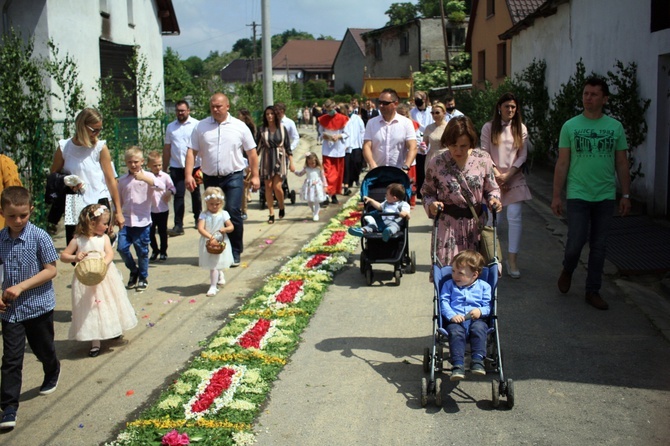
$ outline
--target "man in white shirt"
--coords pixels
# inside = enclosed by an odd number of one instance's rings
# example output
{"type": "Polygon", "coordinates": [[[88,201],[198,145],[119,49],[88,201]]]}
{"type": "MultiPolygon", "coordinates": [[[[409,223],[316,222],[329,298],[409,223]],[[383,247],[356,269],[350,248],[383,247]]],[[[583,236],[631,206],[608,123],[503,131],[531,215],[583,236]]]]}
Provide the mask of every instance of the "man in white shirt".
{"type": "Polygon", "coordinates": [[[192,133],[190,145],[186,156],[185,177],[186,187],[191,191],[195,189],[196,183],[192,173],[196,155],[200,156],[204,187],[219,187],[223,190],[225,198],[225,209],[230,215],[235,230],[228,235],[233,253],[233,267],[240,266],[240,256],[243,250],[243,241],[242,196],[245,192],[244,187],[244,169],[248,166],[242,151],[247,153],[249,170],[251,171],[251,184],[254,191],[258,190],[260,186],[258,157],[254,138],[246,124],[229,113],[230,104],[227,96],[221,93],[215,93],[210,99],[210,108],[211,116],[199,122],[192,133]]]}
{"type": "Polygon", "coordinates": [[[414,161],[417,153],[416,134],[412,121],[396,112],[396,108],[398,104],[398,95],[394,89],[384,89],[381,93],[378,101],[380,108],[381,116],[370,119],[366,125],[363,148],[363,156],[370,169],[380,166],[394,166],[400,168],[407,173],[414,161]]]}
{"type": "MultiPolygon", "coordinates": [[[[174,213],[174,227],[168,231],[168,236],[177,236],[185,234],[183,228],[185,185],[185,159],[191,139],[191,133],[199,121],[190,116],[190,108],[188,103],[183,100],[176,103],[175,108],[177,119],[170,123],[167,127],[163,152],[163,170],[169,173],[176,190],[173,203],[174,213]]],[[[202,208],[200,190],[199,185],[191,192],[192,210],[196,224],[202,208]]],[[[198,169],[200,165],[199,158],[194,165],[194,170],[198,169]]]]}
{"type": "Polygon", "coordinates": [[[365,131],[365,126],[362,119],[355,111],[353,104],[354,98],[351,105],[344,104],[349,120],[345,127],[344,131],[348,136],[345,141],[347,147],[347,151],[345,157],[345,163],[344,188],[343,195],[347,196],[352,193],[348,186],[359,185],[359,179],[362,168],[362,155],[363,139],[365,131]]]}
{"type": "Polygon", "coordinates": [[[286,105],[282,102],[276,102],[274,106],[275,111],[283,126],[285,127],[290,139],[291,145],[291,152],[295,151],[298,145],[300,138],[295,122],[291,119],[286,116],[286,105]]]}
{"type": "Polygon", "coordinates": [[[410,110],[411,119],[419,123],[419,129],[422,134],[425,132],[425,127],[434,122],[431,112],[432,110],[426,93],[417,89],[414,95],[414,101],[415,107],[410,110]]]}
{"type": "Polygon", "coordinates": [[[446,111],[444,120],[448,123],[452,118],[465,115],[456,108],[455,100],[453,96],[447,96],[445,99],[445,105],[446,111]]]}

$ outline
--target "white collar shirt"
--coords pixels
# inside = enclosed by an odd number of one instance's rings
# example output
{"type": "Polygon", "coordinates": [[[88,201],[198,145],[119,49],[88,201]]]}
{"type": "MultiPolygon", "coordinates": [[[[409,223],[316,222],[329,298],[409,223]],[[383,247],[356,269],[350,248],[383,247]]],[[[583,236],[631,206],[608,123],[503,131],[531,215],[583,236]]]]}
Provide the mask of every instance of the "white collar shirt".
{"type": "MultiPolygon", "coordinates": [[[[147,183],[136,179],[132,174],[129,173],[119,178],[118,183],[118,188],[122,206],[122,211],[125,221],[125,225],[129,227],[146,227],[152,223],[151,212],[155,188],[147,183]]],[[[144,175],[153,179],[155,184],[155,176],[150,171],[143,171],[144,175]]]]}
{"type": "MultiPolygon", "coordinates": [[[[191,136],[194,128],[200,121],[190,116],[183,124],[176,120],[167,125],[165,139],[165,144],[170,144],[170,167],[179,168],[184,168],[186,155],[188,149],[191,145],[191,136]]],[[[197,158],[194,167],[197,167],[201,164],[197,158]]]]}
{"type": "Polygon", "coordinates": [[[365,132],[365,126],[361,117],[356,114],[352,114],[349,119],[345,127],[344,132],[349,136],[346,140],[347,152],[349,152],[354,149],[361,149],[363,145],[363,139],[365,132]]]}
{"type": "Polygon", "coordinates": [[[453,118],[460,116],[464,116],[464,114],[458,110],[456,109],[454,109],[453,113],[445,112],[445,121],[448,122],[453,118]]]}
{"type": "Polygon", "coordinates": [[[300,139],[299,133],[296,126],[294,121],[289,118],[285,116],[281,120],[282,125],[285,127],[289,136],[291,145],[291,150],[292,152],[296,149],[300,139]]]}
{"type": "Polygon", "coordinates": [[[390,122],[386,122],[382,115],[369,120],[365,130],[364,141],[371,141],[371,152],[373,159],[377,166],[391,166],[402,168],[405,162],[407,153],[407,141],[416,140],[416,133],[413,124],[411,120],[397,113],[390,122]]]}
{"type": "Polygon", "coordinates": [[[197,124],[192,135],[190,148],[197,152],[201,159],[201,167],[204,174],[210,176],[226,176],[247,168],[247,163],[242,151],[248,151],[256,148],[256,144],[250,130],[245,123],[228,113],[227,119],[220,124],[210,116],[197,124]]]}
{"type": "Polygon", "coordinates": [[[416,107],[410,110],[410,115],[413,120],[419,123],[419,130],[424,133],[426,127],[434,122],[431,112],[432,112],[432,106],[427,106],[424,110],[420,110],[416,107]]]}

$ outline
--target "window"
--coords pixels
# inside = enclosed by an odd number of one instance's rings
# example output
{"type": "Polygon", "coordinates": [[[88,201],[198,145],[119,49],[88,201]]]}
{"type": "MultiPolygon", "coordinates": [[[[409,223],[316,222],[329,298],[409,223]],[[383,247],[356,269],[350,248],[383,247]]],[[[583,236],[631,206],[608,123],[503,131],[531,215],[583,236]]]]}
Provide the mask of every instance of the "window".
{"type": "Polygon", "coordinates": [[[466,28],[447,28],[447,34],[448,44],[450,48],[460,48],[464,47],[465,43],[466,33],[466,28]]]}
{"type": "Polygon", "coordinates": [[[100,15],[105,18],[109,18],[110,16],[110,9],[108,4],[108,0],[99,0],[99,3],[100,15]]]}
{"type": "Polygon", "coordinates": [[[129,27],[134,28],[135,26],[134,16],[133,5],[133,0],[125,0],[127,1],[127,5],[128,25],[129,27]]]}
{"type": "Polygon", "coordinates": [[[497,44],[497,77],[501,78],[507,76],[507,65],[506,67],[507,59],[507,47],[506,42],[497,44]]]}
{"type": "Polygon", "coordinates": [[[485,59],[486,55],[485,50],[483,50],[478,52],[477,58],[478,70],[477,77],[477,81],[483,82],[486,78],[486,66],[485,59]]]}
{"type": "Polygon", "coordinates": [[[382,47],[381,40],[379,39],[375,39],[374,42],[374,51],[375,59],[380,60],[382,59],[382,47]]]}
{"type": "Polygon", "coordinates": [[[653,32],[661,30],[670,28],[670,3],[666,0],[651,0],[651,16],[650,31],[653,32]]]}
{"type": "Polygon", "coordinates": [[[409,52],[409,34],[408,32],[404,32],[400,37],[400,53],[401,55],[410,53],[409,52]]]}
{"type": "Polygon", "coordinates": [[[487,13],[486,16],[489,17],[495,15],[495,0],[486,0],[486,9],[487,13]]]}

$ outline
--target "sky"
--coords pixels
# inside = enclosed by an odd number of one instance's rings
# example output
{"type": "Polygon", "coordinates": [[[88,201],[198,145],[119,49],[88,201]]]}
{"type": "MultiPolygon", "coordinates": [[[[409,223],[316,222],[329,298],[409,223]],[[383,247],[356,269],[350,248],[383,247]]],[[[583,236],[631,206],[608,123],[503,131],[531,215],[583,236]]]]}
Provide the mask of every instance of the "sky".
{"type": "MultiPolygon", "coordinates": [[[[181,59],[196,56],[205,59],[211,51],[230,52],[234,43],[240,39],[252,37],[252,21],[258,23],[257,35],[260,39],[261,27],[261,0],[173,0],[173,4],[180,29],[180,36],[163,36],[163,49],[170,47],[178,53],[181,59]]],[[[389,19],[385,13],[391,4],[404,1],[397,0],[267,0],[270,8],[270,34],[275,35],[291,29],[310,33],[317,39],[320,35],[329,36],[342,41],[347,28],[382,28],[389,19]]]]}

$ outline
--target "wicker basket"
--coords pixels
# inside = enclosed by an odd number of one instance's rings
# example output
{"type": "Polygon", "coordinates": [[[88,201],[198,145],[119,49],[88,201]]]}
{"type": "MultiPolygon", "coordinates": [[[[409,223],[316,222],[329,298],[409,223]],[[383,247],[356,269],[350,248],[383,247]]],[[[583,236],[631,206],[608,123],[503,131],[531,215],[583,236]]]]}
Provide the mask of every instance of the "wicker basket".
{"type": "Polygon", "coordinates": [[[227,244],[223,241],[217,241],[216,239],[212,238],[206,242],[206,249],[208,253],[216,255],[221,254],[224,250],[227,244]]]}
{"type": "Polygon", "coordinates": [[[75,266],[75,274],[79,282],[87,286],[94,286],[100,283],[105,277],[107,270],[107,264],[105,263],[103,254],[96,251],[87,252],[87,256],[75,266]]]}

